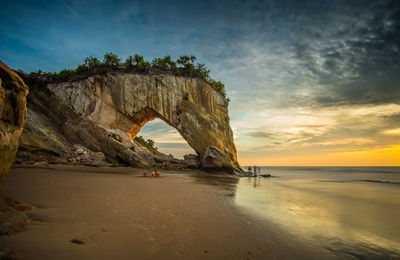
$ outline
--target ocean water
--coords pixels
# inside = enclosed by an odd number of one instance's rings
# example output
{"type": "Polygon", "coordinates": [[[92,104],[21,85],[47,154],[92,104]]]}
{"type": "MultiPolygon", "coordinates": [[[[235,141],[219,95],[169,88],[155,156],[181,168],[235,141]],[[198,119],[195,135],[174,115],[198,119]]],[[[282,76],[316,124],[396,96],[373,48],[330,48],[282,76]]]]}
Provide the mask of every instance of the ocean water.
{"type": "Polygon", "coordinates": [[[400,259],[400,167],[262,167],[260,172],[272,174],[272,178],[240,178],[236,188],[235,203],[256,216],[262,221],[267,221],[286,231],[291,235],[305,242],[307,246],[320,250],[324,250],[334,258],[341,259],[400,259]]]}

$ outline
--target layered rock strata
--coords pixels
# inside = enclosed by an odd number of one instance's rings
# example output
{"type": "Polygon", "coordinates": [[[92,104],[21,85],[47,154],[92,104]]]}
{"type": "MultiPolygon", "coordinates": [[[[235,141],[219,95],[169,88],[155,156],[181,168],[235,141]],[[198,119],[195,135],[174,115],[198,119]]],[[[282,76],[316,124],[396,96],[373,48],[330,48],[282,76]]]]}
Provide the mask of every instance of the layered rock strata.
{"type": "Polygon", "coordinates": [[[123,162],[133,166],[146,167],[159,164],[184,164],[191,160],[190,165],[199,167],[204,162],[208,168],[220,168],[222,160],[225,171],[242,171],[237,161],[232,131],[229,124],[228,101],[201,79],[197,78],[180,77],[169,75],[145,75],[130,73],[110,72],[105,74],[92,76],[78,81],[46,84],[36,84],[32,87],[28,105],[28,121],[21,139],[21,150],[19,158],[29,157],[42,154],[54,158],[71,158],[71,154],[75,154],[74,145],[80,145],[86,148],[86,152],[103,153],[107,161],[112,163],[123,162]],[[141,146],[132,141],[144,124],[158,117],[176,129],[194,150],[197,154],[197,160],[188,157],[183,163],[167,156],[154,156],[143,150],[141,146]],[[223,156],[220,160],[214,156],[223,156]],[[208,160],[211,155],[215,160],[208,160]]]}

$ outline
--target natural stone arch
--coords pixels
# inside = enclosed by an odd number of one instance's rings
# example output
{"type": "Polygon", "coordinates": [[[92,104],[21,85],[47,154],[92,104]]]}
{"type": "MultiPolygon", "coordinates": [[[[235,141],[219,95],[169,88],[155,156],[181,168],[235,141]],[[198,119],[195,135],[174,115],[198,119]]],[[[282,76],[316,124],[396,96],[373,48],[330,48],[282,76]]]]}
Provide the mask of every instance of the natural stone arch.
{"type": "Polygon", "coordinates": [[[236,149],[233,140],[233,134],[229,124],[228,107],[227,100],[200,78],[179,77],[170,75],[145,75],[130,73],[110,72],[103,75],[95,75],[79,81],[49,84],[44,88],[35,88],[31,95],[31,104],[57,124],[57,128],[62,130],[62,134],[72,143],[79,143],[95,151],[103,151],[108,158],[120,158],[132,165],[141,165],[145,164],[142,158],[118,140],[112,139],[113,131],[125,132],[133,139],[145,123],[157,117],[176,129],[198,155],[204,168],[223,168],[230,170],[242,171],[237,161],[236,149]],[[43,100],[46,100],[47,107],[43,107],[43,100]]]}
{"type": "Polygon", "coordinates": [[[224,153],[237,165],[237,158],[236,149],[233,142],[233,134],[229,124],[228,107],[228,101],[201,79],[196,78],[178,77],[167,75],[145,75],[127,74],[122,77],[113,77],[110,81],[111,93],[114,103],[119,111],[130,118],[133,123],[128,132],[133,139],[144,124],[155,117],[158,117],[176,129],[189,144],[198,154],[202,158],[206,155],[206,151],[210,146],[214,146],[224,153]]]}

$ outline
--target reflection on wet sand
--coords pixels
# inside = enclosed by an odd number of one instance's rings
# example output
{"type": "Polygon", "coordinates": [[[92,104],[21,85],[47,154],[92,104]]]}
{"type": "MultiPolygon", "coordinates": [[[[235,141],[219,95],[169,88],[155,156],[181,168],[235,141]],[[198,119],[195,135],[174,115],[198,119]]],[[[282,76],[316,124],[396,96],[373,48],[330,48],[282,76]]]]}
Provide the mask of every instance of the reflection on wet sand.
{"type": "Polygon", "coordinates": [[[240,178],[239,177],[225,174],[220,175],[216,175],[207,173],[203,174],[197,174],[191,174],[190,177],[192,177],[194,181],[198,183],[216,186],[218,186],[222,188],[227,191],[228,191],[228,195],[234,197],[236,193],[237,184],[238,184],[240,178]]]}
{"type": "Polygon", "coordinates": [[[383,258],[387,259],[400,257],[399,231],[400,227],[400,191],[397,185],[353,182],[339,182],[323,181],[313,178],[295,178],[241,178],[238,184],[236,192],[235,203],[250,212],[284,229],[293,235],[306,242],[310,247],[321,248],[330,253],[333,257],[366,258],[383,258]]]}

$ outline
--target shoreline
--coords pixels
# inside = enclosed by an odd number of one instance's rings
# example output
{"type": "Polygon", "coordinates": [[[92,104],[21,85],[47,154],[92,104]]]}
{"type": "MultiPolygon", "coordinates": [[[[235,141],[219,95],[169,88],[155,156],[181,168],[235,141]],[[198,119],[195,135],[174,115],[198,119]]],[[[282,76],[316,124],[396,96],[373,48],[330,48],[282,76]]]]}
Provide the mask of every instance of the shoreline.
{"type": "Polygon", "coordinates": [[[212,175],[193,170],[178,171],[168,170],[161,170],[162,178],[146,178],[141,175],[144,170],[130,167],[94,167],[54,165],[55,170],[36,168],[12,168],[4,185],[6,195],[35,207],[27,214],[32,220],[26,231],[9,236],[0,236],[0,245],[13,251],[28,259],[157,259],[315,259],[330,257],[320,252],[308,250],[306,246],[273,226],[234,205],[237,177],[226,175],[212,175]]]}

